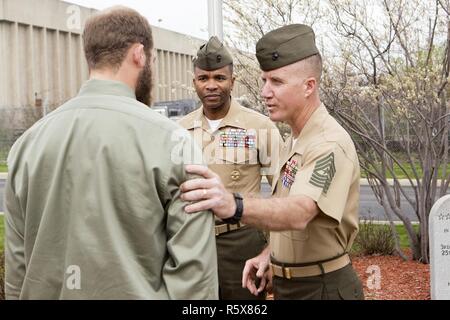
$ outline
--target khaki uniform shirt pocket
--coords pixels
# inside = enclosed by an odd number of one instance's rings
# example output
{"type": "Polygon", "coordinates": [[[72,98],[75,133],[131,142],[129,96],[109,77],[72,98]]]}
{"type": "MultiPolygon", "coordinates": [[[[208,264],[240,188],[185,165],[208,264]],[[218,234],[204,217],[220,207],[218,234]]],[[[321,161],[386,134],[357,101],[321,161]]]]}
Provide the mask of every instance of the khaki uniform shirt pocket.
{"type": "Polygon", "coordinates": [[[271,232],[270,239],[270,243],[272,255],[276,260],[287,263],[302,263],[307,261],[303,261],[304,252],[303,251],[308,244],[309,236],[309,231],[307,227],[305,230],[299,231],[291,231],[275,232],[271,232]]]}
{"type": "Polygon", "coordinates": [[[260,189],[261,176],[260,171],[261,166],[258,162],[258,153],[256,148],[220,148],[216,151],[216,164],[210,168],[220,176],[225,186],[229,191],[245,193],[259,193],[260,189]]]}
{"type": "Polygon", "coordinates": [[[299,241],[303,242],[308,240],[309,238],[309,232],[307,227],[305,230],[300,230],[302,231],[297,230],[293,231],[288,231],[282,232],[283,235],[293,241],[299,241]]]}

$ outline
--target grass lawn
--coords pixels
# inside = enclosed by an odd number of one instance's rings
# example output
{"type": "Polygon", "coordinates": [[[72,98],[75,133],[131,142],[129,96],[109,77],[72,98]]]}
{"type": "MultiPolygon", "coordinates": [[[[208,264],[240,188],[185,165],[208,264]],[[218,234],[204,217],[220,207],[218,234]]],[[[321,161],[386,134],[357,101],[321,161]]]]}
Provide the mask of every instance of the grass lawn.
{"type": "MultiPolygon", "coordinates": [[[[360,224],[360,228],[358,236],[351,249],[351,253],[359,255],[359,254],[363,254],[363,251],[367,250],[372,253],[375,247],[376,249],[376,254],[387,254],[386,250],[389,246],[387,244],[387,237],[391,238],[390,227],[389,225],[374,224],[368,221],[367,224],[360,224]],[[364,245],[365,250],[362,249],[361,245],[364,245]],[[362,236],[362,239],[359,238],[362,236]]],[[[400,249],[409,249],[409,238],[406,229],[403,224],[395,226],[400,242],[400,249]]],[[[415,232],[419,232],[419,225],[413,225],[415,232]]]]}
{"type": "MultiPolygon", "coordinates": [[[[406,230],[403,224],[401,225],[396,225],[396,229],[400,239],[400,244],[401,248],[409,248],[409,238],[406,230]]],[[[413,225],[414,230],[417,232],[419,231],[419,225],[413,225]]]]}
{"type": "MultiPolygon", "coordinates": [[[[404,172],[400,168],[397,164],[394,164],[394,171],[395,175],[399,178],[406,178],[406,176],[404,172]]],[[[403,167],[410,177],[414,177],[412,168],[410,164],[404,164],[403,167]]],[[[423,173],[419,164],[416,164],[416,169],[418,176],[422,176],[423,173]]],[[[442,166],[441,166],[438,171],[438,176],[443,179],[443,170],[442,166]]],[[[450,164],[447,165],[447,170],[446,174],[447,176],[450,172],[450,164]]],[[[392,178],[392,175],[388,174],[389,178],[392,178]]]]}
{"type": "Polygon", "coordinates": [[[2,146],[0,146],[0,172],[7,172],[7,169],[6,162],[9,150],[9,148],[6,148],[2,146]]]}
{"type": "Polygon", "coordinates": [[[0,216],[0,252],[3,252],[4,248],[4,215],[0,216]]]}
{"type": "MultiPolygon", "coordinates": [[[[394,163],[393,171],[394,171],[395,176],[399,179],[403,179],[407,178],[407,176],[403,170],[402,171],[398,165],[399,164],[394,163]]],[[[403,161],[402,166],[410,178],[414,177],[414,172],[413,174],[412,166],[408,163],[404,162],[403,161]]],[[[418,162],[415,165],[418,176],[421,177],[423,173],[421,168],[418,162]]],[[[443,179],[443,170],[442,166],[440,166],[438,172],[438,176],[443,179]]],[[[447,168],[446,176],[448,176],[450,172],[450,163],[449,165],[448,163],[447,168]]],[[[390,172],[386,172],[387,178],[392,178],[392,174],[390,172]]],[[[365,178],[366,176],[364,172],[361,172],[361,177],[365,178]]]]}

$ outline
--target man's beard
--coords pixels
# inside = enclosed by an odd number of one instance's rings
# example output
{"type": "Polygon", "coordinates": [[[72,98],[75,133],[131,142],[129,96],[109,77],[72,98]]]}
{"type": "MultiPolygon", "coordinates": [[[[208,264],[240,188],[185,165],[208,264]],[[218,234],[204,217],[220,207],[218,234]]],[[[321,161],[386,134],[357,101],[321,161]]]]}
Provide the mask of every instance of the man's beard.
{"type": "Polygon", "coordinates": [[[136,99],[142,103],[148,106],[150,106],[152,102],[152,97],[151,93],[152,89],[152,74],[151,65],[149,61],[150,60],[148,60],[144,68],[140,73],[137,81],[136,90],[135,88],[136,99]]]}

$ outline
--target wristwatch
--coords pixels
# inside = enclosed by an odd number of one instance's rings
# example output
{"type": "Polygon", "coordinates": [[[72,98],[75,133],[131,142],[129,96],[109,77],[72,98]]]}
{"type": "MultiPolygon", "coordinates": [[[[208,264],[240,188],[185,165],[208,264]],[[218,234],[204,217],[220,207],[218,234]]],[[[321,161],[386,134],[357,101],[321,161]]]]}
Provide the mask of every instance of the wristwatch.
{"type": "Polygon", "coordinates": [[[222,219],[225,223],[230,224],[235,224],[239,223],[242,217],[243,211],[243,198],[241,194],[239,193],[233,193],[234,198],[236,203],[236,209],[235,214],[231,217],[226,219],[222,219]]]}

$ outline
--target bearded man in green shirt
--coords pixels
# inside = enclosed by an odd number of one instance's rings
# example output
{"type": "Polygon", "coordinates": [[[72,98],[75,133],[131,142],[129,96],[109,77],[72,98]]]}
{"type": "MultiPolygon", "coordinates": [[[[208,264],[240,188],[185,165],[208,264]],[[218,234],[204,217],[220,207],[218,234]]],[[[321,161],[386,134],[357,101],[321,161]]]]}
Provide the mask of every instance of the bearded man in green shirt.
{"type": "MultiPolygon", "coordinates": [[[[96,14],[87,21],[83,35],[84,49],[90,72],[90,78],[82,87],[78,95],[38,122],[18,139],[11,150],[8,159],[9,174],[6,189],[6,210],[5,215],[6,295],[7,299],[218,299],[218,288],[215,237],[213,233],[214,219],[211,214],[186,216],[180,196],[179,185],[187,179],[183,163],[171,160],[171,151],[179,141],[172,141],[172,132],[182,127],[150,110],[153,61],[153,42],[151,29],[147,20],[134,10],[122,7],[115,7],[96,14]]],[[[185,144],[192,144],[187,134],[185,144]]]]}

